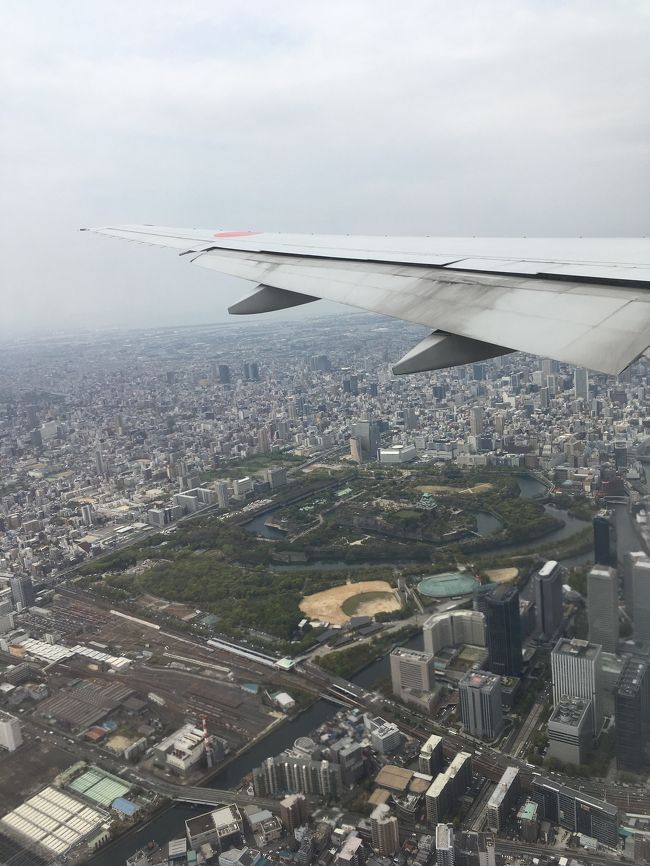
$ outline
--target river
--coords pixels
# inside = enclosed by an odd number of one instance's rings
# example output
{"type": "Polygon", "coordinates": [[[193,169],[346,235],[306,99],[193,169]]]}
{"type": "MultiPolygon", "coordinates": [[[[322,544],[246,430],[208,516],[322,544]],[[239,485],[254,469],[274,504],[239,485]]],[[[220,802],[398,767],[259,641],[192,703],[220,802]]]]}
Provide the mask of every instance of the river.
{"type": "MultiPolygon", "coordinates": [[[[212,780],[209,786],[219,789],[237,788],[243,776],[249,773],[267,757],[278,754],[293,744],[299,736],[308,735],[316,728],[333,716],[338,707],[324,700],[319,700],[293,720],[287,722],[232,762],[212,780]]],[[[92,866],[123,866],[126,858],[153,839],[160,843],[185,835],[184,821],[203,810],[208,811],[208,807],[199,807],[199,811],[189,806],[178,804],[166,810],[141,829],[125,835],[109,848],[96,854],[91,860],[92,866]]],[[[350,680],[365,688],[369,688],[389,675],[389,660],[387,655],[366,667],[350,680]]],[[[418,634],[409,640],[405,646],[419,650],[423,649],[422,635],[418,634]]]]}

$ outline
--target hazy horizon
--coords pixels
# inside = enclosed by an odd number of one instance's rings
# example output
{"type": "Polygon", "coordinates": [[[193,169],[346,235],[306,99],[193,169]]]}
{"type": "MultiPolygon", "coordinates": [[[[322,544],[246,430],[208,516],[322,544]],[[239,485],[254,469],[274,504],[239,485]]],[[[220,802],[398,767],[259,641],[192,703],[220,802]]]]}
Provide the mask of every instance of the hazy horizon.
{"type": "MultiPolygon", "coordinates": [[[[2,42],[2,264],[0,336],[68,330],[192,325],[229,320],[227,307],[250,291],[250,284],[193,268],[173,253],[78,232],[82,226],[135,223],[279,231],[452,236],[645,236],[650,222],[650,8],[644,3],[496,1],[470,9],[421,0],[402,5],[362,0],[321,4],[253,2],[239,7],[196,0],[180,6],[117,2],[109,9],[74,1],[62,7],[26,0],[6,4],[2,42]]],[[[288,320],[351,309],[324,303],[280,315],[288,320]]]]}

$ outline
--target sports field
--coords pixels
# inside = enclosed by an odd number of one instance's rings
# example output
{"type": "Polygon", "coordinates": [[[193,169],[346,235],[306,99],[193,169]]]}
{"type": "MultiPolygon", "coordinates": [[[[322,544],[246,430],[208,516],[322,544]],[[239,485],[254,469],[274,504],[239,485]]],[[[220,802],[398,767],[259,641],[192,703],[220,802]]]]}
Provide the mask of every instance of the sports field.
{"type": "Polygon", "coordinates": [[[492,484],[487,482],[483,482],[471,487],[456,487],[449,485],[421,485],[416,488],[420,493],[441,494],[471,494],[473,495],[487,492],[493,488],[492,484]]]}
{"type": "Polygon", "coordinates": [[[305,597],[300,603],[300,608],[307,617],[333,624],[343,624],[353,615],[373,616],[378,613],[398,611],[401,606],[394,590],[387,581],[374,580],[347,584],[319,592],[305,597]]]}

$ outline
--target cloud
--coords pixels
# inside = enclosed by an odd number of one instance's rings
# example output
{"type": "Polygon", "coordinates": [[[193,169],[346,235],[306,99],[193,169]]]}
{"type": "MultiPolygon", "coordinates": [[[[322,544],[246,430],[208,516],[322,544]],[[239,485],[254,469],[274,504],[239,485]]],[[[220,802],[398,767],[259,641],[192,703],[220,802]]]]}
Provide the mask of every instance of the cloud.
{"type": "Polygon", "coordinates": [[[383,2],[187,2],[44,3],[25,0],[8,4],[0,56],[2,134],[0,140],[3,327],[68,327],[186,322],[224,318],[226,306],[246,290],[157,251],[119,246],[76,233],[78,226],[120,221],[280,230],[407,234],[529,235],[646,234],[649,216],[650,64],[647,57],[650,17],[645,3],[563,2],[383,2]]]}

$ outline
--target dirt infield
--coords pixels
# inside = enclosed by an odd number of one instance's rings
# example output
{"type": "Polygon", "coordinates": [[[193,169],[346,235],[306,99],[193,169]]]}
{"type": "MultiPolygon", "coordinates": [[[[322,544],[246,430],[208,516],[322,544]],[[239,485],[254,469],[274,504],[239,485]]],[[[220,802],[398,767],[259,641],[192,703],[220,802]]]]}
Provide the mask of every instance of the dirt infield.
{"type": "Polygon", "coordinates": [[[512,567],[507,568],[493,569],[486,570],[485,574],[489,577],[492,582],[499,583],[506,583],[515,580],[518,576],[519,572],[518,568],[512,567]]]}
{"type": "Polygon", "coordinates": [[[419,492],[426,493],[437,493],[442,494],[446,493],[453,494],[478,494],[486,492],[492,489],[493,485],[487,482],[483,482],[471,487],[456,487],[449,485],[421,485],[416,488],[419,492]]]}
{"type": "Polygon", "coordinates": [[[307,617],[336,624],[344,624],[352,614],[346,614],[343,608],[344,602],[346,610],[353,610],[355,615],[373,616],[378,613],[397,611],[402,607],[388,581],[375,580],[350,583],[307,596],[300,603],[300,608],[307,617]],[[359,596],[359,603],[355,606],[354,599],[359,596]]]}

